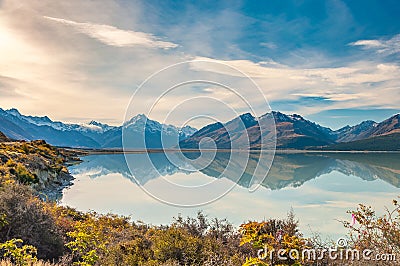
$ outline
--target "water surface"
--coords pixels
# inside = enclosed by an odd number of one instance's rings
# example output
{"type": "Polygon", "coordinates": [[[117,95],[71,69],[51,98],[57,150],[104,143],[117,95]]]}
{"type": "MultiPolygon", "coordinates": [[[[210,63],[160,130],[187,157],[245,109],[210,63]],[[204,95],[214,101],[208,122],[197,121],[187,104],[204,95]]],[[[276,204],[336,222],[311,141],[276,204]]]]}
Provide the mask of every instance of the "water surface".
{"type": "Polygon", "coordinates": [[[74,185],[64,191],[61,204],[68,205],[84,211],[92,210],[102,213],[114,213],[131,216],[133,220],[139,220],[156,225],[170,223],[176,215],[195,216],[200,209],[210,217],[226,218],[236,226],[248,220],[260,220],[271,217],[283,218],[292,207],[300,222],[300,226],[305,235],[309,236],[313,233],[319,233],[326,237],[334,239],[345,235],[346,231],[338,220],[350,221],[350,216],[345,211],[355,208],[359,202],[370,205],[381,211],[386,206],[390,206],[391,200],[400,195],[400,154],[354,154],[346,153],[308,154],[277,154],[268,175],[255,192],[249,192],[255,167],[259,159],[257,154],[252,154],[245,169],[234,169],[221,175],[230,159],[229,153],[218,153],[212,163],[201,171],[190,171],[170,162],[163,153],[149,154],[153,167],[149,165],[147,154],[129,154],[128,160],[135,162],[130,172],[123,154],[85,156],[81,164],[69,168],[75,178],[74,185]],[[194,186],[216,181],[226,184],[237,184],[230,192],[218,200],[204,206],[188,208],[172,206],[159,201],[144,192],[139,185],[164,186],[165,179],[182,185],[194,186]],[[239,180],[235,176],[235,172],[242,173],[239,180]]]}

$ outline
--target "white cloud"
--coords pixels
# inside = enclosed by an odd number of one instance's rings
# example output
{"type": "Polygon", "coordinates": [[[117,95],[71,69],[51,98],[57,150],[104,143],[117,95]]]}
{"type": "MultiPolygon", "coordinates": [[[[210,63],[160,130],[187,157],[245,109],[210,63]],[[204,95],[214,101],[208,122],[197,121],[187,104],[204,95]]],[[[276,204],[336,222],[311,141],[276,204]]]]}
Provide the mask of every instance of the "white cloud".
{"type": "Polygon", "coordinates": [[[110,25],[87,23],[82,23],[64,19],[44,16],[44,18],[64,24],[72,27],[79,32],[87,35],[102,42],[103,43],[112,46],[120,47],[139,46],[151,47],[156,48],[169,49],[177,47],[178,45],[174,43],[170,42],[162,41],[154,35],[147,33],[128,30],[123,30],[110,25]]]}
{"type": "Polygon", "coordinates": [[[392,54],[399,53],[400,51],[400,34],[398,34],[387,40],[379,39],[381,40],[361,40],[351,43],[350,45],[356,46],[360,46],[366,49],[376,50],[379,53],[388,54],[392,54]]]}
{"type": "MultiPolygon", "coordinates": [[[[364,85],[368,83],[374,83],[397,79],[396,73],[400,73],[400,67],[394,64],[384,63],[362,62],[358,62],[341,67],[323,68],[301,68],[291,67],[280,64],[265,64],[262,62],[253,62],[249,60],[217,60],[201,57],[196,57],[197,60],[205,60],[214,61],[229,65],[242,71],[252,78],[265,79],[281,79],[281,85],[294,81],[300,85],[306,86],[314,84],[329,84],[334,87],[342,87],[356,85],[364,85]]],[[[222,68],[215,67],[209,69],[209,71],[220,72],[227,75],[241,75],[237,71],[229,71],[221,72],[222,68]]]]}
{"type": "MultiPolygon", "coordinates": [[[[342,67],[308,68],[299,68],[287,66],[281,64],[275,65],[268,65],[247,60],[218,60],[201,57],[195,59],[214,61],[229,65],[240,70],[256,81],[259,86],[270,102],[276,101],[295,100],[301,97],[322,97],[327,100],[331,101],[329,105],[317,105],[309,106],[305,103],[296,107],[298,112],[305,115],[314,113],[322,110],[336,108],[367,108],[370,106],[379,106],[382,108],[398,108],[398,102],[393,100],[399,96],[400,86],[400,68],[398,65],[389,63],[378,63],[370,61],[362,61],[350,63],[342,67]]],[[[239,72],[231,71],[218,67],[210,68],[206,69],[210,72],[215,72],[236,78],[240,76],[239,72]]],[[[246,98],[253,98],[250,89],[246,94],[246,98]]],[[[200,64],[195,67],[201,67],[200,64]]]]}
{"type": "Polygon", "coordinates": [[[269,49],[276,49],[277,47],[277,45],[275,43],[271,42],[263,42],[261,43],[260,44],[260,45],[269,49]]]}

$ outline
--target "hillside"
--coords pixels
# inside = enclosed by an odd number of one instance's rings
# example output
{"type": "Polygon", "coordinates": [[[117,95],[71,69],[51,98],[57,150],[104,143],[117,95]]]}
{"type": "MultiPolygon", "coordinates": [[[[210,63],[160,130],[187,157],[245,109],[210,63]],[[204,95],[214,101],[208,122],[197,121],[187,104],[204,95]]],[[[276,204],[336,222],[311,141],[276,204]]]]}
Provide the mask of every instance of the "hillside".
{"type": "MultiPolygon", "coordinates": [[[[304,149],[355,150],[390,150],[397,149],[395,144],[389,142],[397,140],[397,135],[389,137],[391,135],[400,132],[399,114],[393,116],[379,123],[372,121],[366,121],[354,126],[347,126],[338,130],[334,131],[329,128],[323,127],[296,114],[288,115],[274,111],[257,118],[254,117],[250,114],[244,114],[224,124],[220,122],[205,126],[190,137],[180,142],[180,147],[186,149],[197,149],[201,140],[208,138],[212,139],[216,144],[217,148],[224,149],[229,149],[231,146],[258,149],[262,148],[260,143],[266,143],[273,147],[269,142],[274,141],[272,126],[275,126],[276,139],[276,149],[304,149]],[[263,138],[261,138],[260,124],[263,128],[263,138]],[[269,119],[272,115],[275,125],[269,119]],[[243,125],[238,125],[241,120],[243,125]]],[[[208,146],[203,144],[203,148],[212,148],[212,144],[208,146]]]]}
{"type": "Polygon", "coordinates": [[[4,135],[1,131],[0,133],[0,142],[5,142],[9,141],[9,140],[6,135],[4,135]]]}
{"type": "Polygon", "coordinates": [[[66,167],[67,164],[80,161],[76,153],[53,147],[42,140],[28,142],[22,141],[9,142],[5,143],[0,143],[0,184],[17,182],[29,185],[43,196],[50,199],[56,199],[61,197],[61,190],[66,186],[70,185],[73,178],[69,173],[66,167]]]}
{"type": "Polygon", "coordinates": [[[305,119],[301,116],[296,114],[292,115],[286,115],[279,112],[273,112],[275,120],[276,127],[277,141],[277,148],[302,149],[313,146],[321,146],[328,145],[334,143],[334,139],[331,134],[332,131],[328,128],[323,127],[317,124],[305,119]]]}
{"type": "Polygon", "coordinates": [[[190,137],[180,142],[180,148],[198,148],[200,141],[204,138],[210,138],[214,140],[218,148],[228,149],[232,146],[243,148],[261,149],[262,144],[264,149],[269,144],[269,148],[273,148],[271,142],[275,140],[273,127],[275,126],[276,130],[276,149],[302,149],[313,146],[324,146],[334,143],[334,138],[331,134],[332,130],[318,125],[305,119],[299,115],[288,115],[278,112],[272,112],[257,118],[248,113],[240,116],[224,124],[220,123],[215,123],[202,128],[190,137]],[[262,139],[260,127],[262,128],[262,139]]]}
{"type": "MultiPolygon", "coordinates": [[[[247,113],[237,117],[234,119],[224,124],[218,122],[204,127],[195,133],[189,138],[182,140],[179,144],[181,148],[198,148],[200,141],[207,138],[212,139],[215,143],[217,148],[221,149],[240,148],[247,148],[247,141],[254,143],[258,140],[260,131],[258,126],[258,122],[251,114],[247,113]],[[253,128],[256,128],[255,132],[250,133],[253,128]],[[246,137],[249,136],[249,139],[246,137]]],[[[202,142],[202,148],[213,148],[212,141],[202,142]]]]}
{"type": "Polygon", "coordinates": [[[347,126],[338,130],[332,133],[336,136],[336,142],[348,142],[370,138],[400,132],[400,114],[397,114],[379,123],[369,120],[361,123],[357,125],[351,127],[347,126]]]}
{"type": "Polygon", "coordinates": [[[350,151],[400,151],[400,133],[391,133],[393,134],[388,134],[361,140],[354,141],[335,144],[321,149],[325,150],[329,150],[350,151]]]}

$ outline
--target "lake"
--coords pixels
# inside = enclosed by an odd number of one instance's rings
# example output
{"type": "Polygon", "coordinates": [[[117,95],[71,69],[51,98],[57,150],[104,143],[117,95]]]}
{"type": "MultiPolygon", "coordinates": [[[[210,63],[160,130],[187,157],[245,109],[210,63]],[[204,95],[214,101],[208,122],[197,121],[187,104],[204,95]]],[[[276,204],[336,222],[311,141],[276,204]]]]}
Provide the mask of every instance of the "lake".
{"type": "Polygon", "coordinates": [[[150,154],[126,154],[109,154],[85,156],[82,163],[69,167],[71,174],[76,178],[72,186],[64,190],[60,204],[71,206],[83,211],[93,210],[100,213],[114,213],[129,216],[133,219],[156,225],[169,223],[179,215],[195,217],[199,209],[211,218],[226,218],[236,226],[248,220],[262,220],[266,218],[284,218],[292,208],[300,222],[300,227],[305,236],[310,236],[314,233],[319,233],[325,238],[336,239],[345,235],[347,231],[338,220],[351,221],[351,216],[345,212],[356,208],[359,203],[373,206],[380,214],[400,193],[400,154],[392,153],[310,153],[276,154],[267,178],[258,180],[259,186],[254,192],[249,189],[254,181],[255,165],[260,159],[256,152],[246,159],[247,164],[243,166],[239,157],[233,160],[229,153],[217,153],[212,162],[204,168],[192,169],[184,164],[172,163],[168,155],[160,152],[150,154]],[[197,194],[191,191],[173,193],[162,190],[171,184],[178,184],[177,189],[195,188],[205,188],[197,194]],[[195,205],[202,195],[214,200],[205,200],[208,204],[191,207],[174,206],[174,201],[179,200],[195,205]],[[224,172],[229,162],[233,165],[229,170],[224,172]],[[225,188],[227,193],[221,193],[225,188]]]}

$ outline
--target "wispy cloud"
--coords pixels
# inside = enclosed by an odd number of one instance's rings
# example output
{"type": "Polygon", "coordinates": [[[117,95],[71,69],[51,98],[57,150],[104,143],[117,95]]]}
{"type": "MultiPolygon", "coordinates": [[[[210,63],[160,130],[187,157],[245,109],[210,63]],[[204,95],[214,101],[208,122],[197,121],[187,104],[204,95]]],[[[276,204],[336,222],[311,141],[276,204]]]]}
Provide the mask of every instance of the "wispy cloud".
{"type": "Polygon", "coordinates": [[[260,45],[269,49],[276,49],[277,47],[277,45],[275,43],[271,42],[263,42],[261,43],[260,44],[260,45]]]}
{"type": "Polygon", "coordinates": [[[366,49],[376,50],[379,53],[388,54],[392,54],[399,53],[400,51],[400,34],[398,34],[387,40],[382,39],[360,40],[352,43],[349,45],[356,46],[360,46],[366,49]]]}
{"type": "Polygon", "coordinates": [[[22,83],[18,80],[0,75],[0,97],[4,98],[14,96],[20,96],[18,92],[17,91],[18,86],[22,83]]]}
{"type": "MultiPolygon", "coordinates": [[[[388,63],[380,63],[365,61],[352,62],[344,66],[336,67],[314,68],[299,68],[282,65],[267,65],[247,60],[217,60],[201,57],[197,57],[198,60],[208,60],[223,63],[239,69],[255,80],[264,93],[271,102],[278,101],[299,101],[297,108],[297,112],[306,115],[333,108],[368,108],[372,105],[387,108],[393,108],[399,104],[393,101],[399,94],[398,85],[400,81],[400,66],[388,63]],[[304,97],[317,99],[324,99],[320,105],[316,105],[316,100],[311,105],[309,101],[303,101],[304,97]],[[328,100],[330,104],[326,104],[328,100]]],[[[208,71],[238,78],[240,73],[234,71],[228,72],[220,68],[217,67],[208,69],[208,71]]],[[[251,96],[252,92],[248,91],[246,95],[250,98],[255,98],[251,96]]],[[[281,111],[290,111],[285,109],[281,109],[281,111]]],[[[241,85],[239,82],[237,86],[241,85]]]]}
{"type": "Polygon", "coordinates": [[[111,46],[122,47],[137,46],[141,46],[165,49],[169,49],[177,47],[178,45],[174,43],[160,40],[159,38],[149,33],[127,30],[120,29],[113,26],[101,24],[87,23],[82,23],[64,19],[44,16],[44,18],[64,24],[72,27],[79,32],[87,35],[102,42],[103,43],[111,46]]]}

